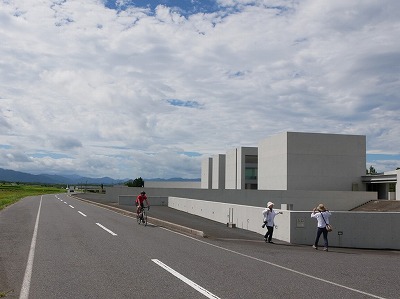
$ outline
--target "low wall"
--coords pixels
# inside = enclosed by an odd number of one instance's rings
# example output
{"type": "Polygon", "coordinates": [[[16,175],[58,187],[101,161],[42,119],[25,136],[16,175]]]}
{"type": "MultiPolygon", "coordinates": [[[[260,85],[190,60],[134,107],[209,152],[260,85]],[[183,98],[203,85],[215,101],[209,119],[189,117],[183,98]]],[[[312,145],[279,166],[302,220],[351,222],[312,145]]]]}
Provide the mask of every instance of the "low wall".
{"type": "MultiPolygon", "coordinates": [[[[376,249],[393,249],[400,250],[400,240],[397,236],[397,228],[400,227],[400,212],[354,212],[332,211],[331,223],[334,227],[334,231],[329,234],[329,245],[337,247],[367,248],[376,249]]],[[[239,228],[245,229],[261,234],[265,234],[266,230],[261,227],[263,220],[262,215],[263,207],[254,207],[242,205],[206,201],[186,198],[170,197],[168,202],[168,206],[182,211],[196,215],[222,223],[232,222],[239,228]]],[[[297,211],[281,210],[284,214],[275,216],[275,223],[277,227],[274,231],[274,238],[294,244],[312,245],[315,241],[317,221],[311,217],[311,211],[297,211]]],[[[319,243],[322,244],[322,236],[319,243]]]]}
{"type": "Polygon", "coordinates": [[[201,182],[199,181],[145,181],[144,186],[147,188],[192,188],[197,189],[201,188],[201,182]]]}
{"type": "MultiPolygon", "coordinates": [[[[328,236],[330,246],[358,248],[385,249],[393,249],[400,250],[400,240],[398,237],[398,229],[400,226],[400,212],[354,212],[332,211],[332,215],[330,221],[335,229],[328,236]]],[[[291,212],[290,227],[291,243],[298,244],[313,244],[316,232],[316,220],[310,217],[310,212],[295,212],[291,212]],[[299,226],[304,220],[304,227],[299,226]]],[[[321,239],[320,244],[323,244],[321,239]]]]}
{"type": "Polygon", "coordinates": [[[111,201],[108,198],[106,194],[94,193],[89,192],[85,193],[77,192],[72,192],[74,193],[69,193],[70,195],[79,194],[79,198],[81,198],[89,200],[95,200],[96,202],[105,203],[113,202],[117,202],[117,200],[111,201]]]}
{"type": "Polygon", "coordinates": [[[113,202],[118,202],[119,196],[124,195],[136,196],[143,190],[150,196],[191,198],[194,199],[214,202],[227,203],[257,207],[264,207],[268,201],[274,202],[276,207],[280,207],[283,204],[292,204],[293,210],[302,211],[311,209],[320,203],[324,203],[326,207],[332,210],[336,210],[347,211],[368,201],[377,199],[377,192],[349,191],[306,191],[300,190],[296,191],[278,190],[229,190],[225,189],[221,190],[199,189],[161,188],[140,188],[121,186],[106,187],[106,194],[109,200],[113,202]]]}
{"type": "MultiPolygon", "coordinates": [[[[167,206],[168,204],[168,197],[160,196],[148,196],[148,201],[151,207],[152,206],[167,206]]],[[[130,195],[122,195],[118,196],[118,204],[121,205],[130,205],[135,206],[135,201],[137,197],[138,196],[130,195]]]]}

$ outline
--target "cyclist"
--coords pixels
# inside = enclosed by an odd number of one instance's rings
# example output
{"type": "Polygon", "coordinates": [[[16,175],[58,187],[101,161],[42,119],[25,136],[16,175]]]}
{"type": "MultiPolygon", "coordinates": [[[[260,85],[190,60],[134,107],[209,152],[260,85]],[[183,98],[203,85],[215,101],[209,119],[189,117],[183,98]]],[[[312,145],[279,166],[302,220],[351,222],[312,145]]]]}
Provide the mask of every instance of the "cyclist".
{"type": "Polygon", "coordinates": [[[144,203],[142,202],[146,201],[146,203],[149,210],[150,206],[147,199],[146,192],[142,191],[137,197],[135,203],[137,207],[137,213],[138,217],[141,211],[144,207],[144,203]]]}

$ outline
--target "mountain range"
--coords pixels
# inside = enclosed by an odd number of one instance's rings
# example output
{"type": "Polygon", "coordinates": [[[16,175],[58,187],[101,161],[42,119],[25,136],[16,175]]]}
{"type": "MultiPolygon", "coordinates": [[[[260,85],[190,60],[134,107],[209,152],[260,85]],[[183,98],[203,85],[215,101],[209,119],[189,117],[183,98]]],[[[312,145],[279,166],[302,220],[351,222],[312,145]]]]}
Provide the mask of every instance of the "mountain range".
{"type": "MultiPolygon", "coordinates": [[[[75,185],[88,185],[86,184],[95,185],[117,185],[122,184],[130,180],[129,178],[123,179],[115,179],[108,177],[95,178],[85,177],[77,175],[60,175],[40,174],[36,175],[28,173],[5,169],[0,168],[0,182],[8,182],[31,183],[52,184],[75,185]]],[[[144,179],[144,181],[198,181],[201,179],[191,179],[173,178],[167,179],[156,178],[152,179],[144,179]]]]}

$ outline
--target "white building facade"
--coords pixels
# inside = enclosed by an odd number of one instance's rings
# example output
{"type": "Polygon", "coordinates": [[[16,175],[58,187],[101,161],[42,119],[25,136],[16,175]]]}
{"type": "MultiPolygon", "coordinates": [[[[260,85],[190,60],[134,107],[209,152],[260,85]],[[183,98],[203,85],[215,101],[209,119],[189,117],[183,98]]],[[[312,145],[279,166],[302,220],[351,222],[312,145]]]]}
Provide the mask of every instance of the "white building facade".
{"type": "Polygon", "coordinates": [[[225,189],[257,189],[258,161],[258,147],[240,147],[227,151],[226,157],[225,189]]]}
{"type": "Polygon", "coordinates": [[[206,165],[212,164],[212,173],[202,168],[202,188],[210,189],[210,185],[206,183],[211,179],[204,174],[211,175],[212,189],[227,189],[288,190],[329,191],[365,191],[365,184],[361,181],[366,169],[366,137],[361,135],[349,135],[293,132],[286,132],[268,138],[260,142],[258,147],[241,147],[227,151],[225,155],[220,154],[212,157],[212,162],[202,162],[206,165]]]}
{"type": "Polygon", "coordinates": [[[360,178],[366,173],[366,137],[359,135],[347,135],[311,133],[286,132],[261,141],[259,145],[258,180],[258,190],[302,190],[325,191],[361,191],[365,189],[360,178]]]}

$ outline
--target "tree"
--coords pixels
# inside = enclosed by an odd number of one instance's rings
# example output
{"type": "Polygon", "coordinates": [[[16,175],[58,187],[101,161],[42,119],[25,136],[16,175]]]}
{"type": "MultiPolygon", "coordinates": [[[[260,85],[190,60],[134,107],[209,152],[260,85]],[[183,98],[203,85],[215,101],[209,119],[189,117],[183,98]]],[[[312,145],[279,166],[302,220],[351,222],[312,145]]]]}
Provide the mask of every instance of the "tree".
{"type": "Polygon", "coordinates": [[[368,172],[368,168],[366,171],[367,174],[376,174],[377,173],[374,167],[371,165],[368,172]]]}
{"type": "Polygon", "coordinates": [[[140,177],[133,180],[130,180],[125,183],[126,186],[131,187],[144,187],[144,180],[140,177]]]}

